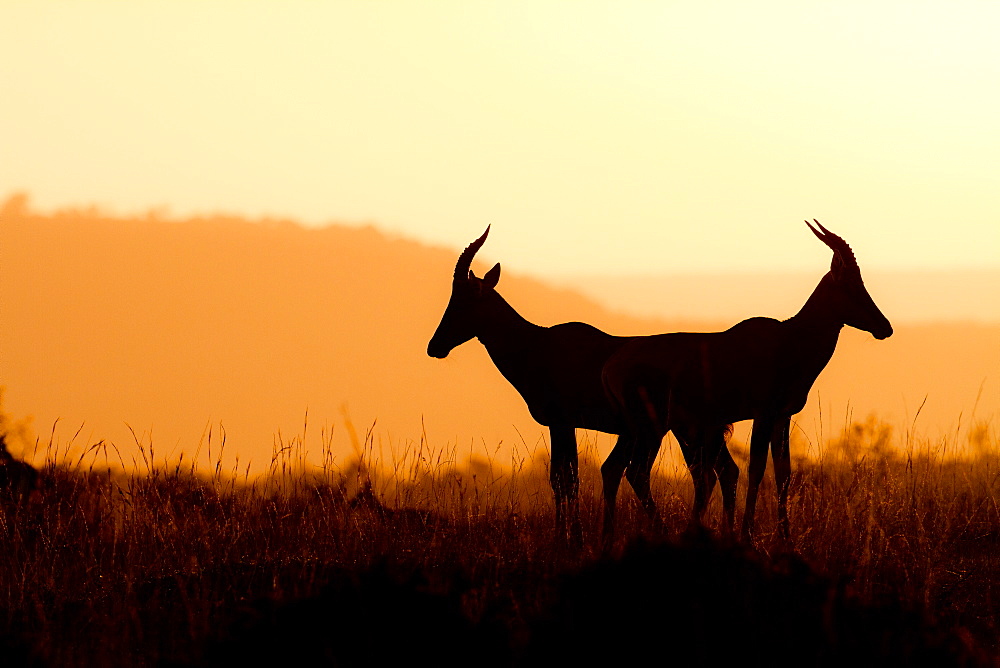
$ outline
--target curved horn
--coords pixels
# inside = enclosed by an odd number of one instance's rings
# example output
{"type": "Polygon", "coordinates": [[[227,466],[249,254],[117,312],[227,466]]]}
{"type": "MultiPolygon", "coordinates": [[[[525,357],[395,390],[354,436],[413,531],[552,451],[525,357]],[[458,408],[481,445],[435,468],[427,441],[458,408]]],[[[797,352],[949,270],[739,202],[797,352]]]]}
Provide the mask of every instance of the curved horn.
{"type": "Polygon", "coordinates": [[[469,245],[461,254],[455,267],[454,278],[468,279],[471,266],[472,259],[483,244],[490,230],[489,224],[484,233],[476,240],[469,245]]]}
{"type": "Polygon", "coordinates": [[[818,220],[814,220],[819,229],[818,231],[807,219],[805,222],[812,232],[837,255],[845,266],[857,269],[858,265],[852,250],[848,244],[840,237],[828,230],[820,224],[818,220]]]}

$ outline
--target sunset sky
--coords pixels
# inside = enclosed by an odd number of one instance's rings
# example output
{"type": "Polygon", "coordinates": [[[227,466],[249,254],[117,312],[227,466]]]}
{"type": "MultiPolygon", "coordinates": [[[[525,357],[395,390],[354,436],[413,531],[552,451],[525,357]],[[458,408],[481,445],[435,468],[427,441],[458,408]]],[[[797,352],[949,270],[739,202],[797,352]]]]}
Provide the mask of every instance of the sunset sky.
{"type": "Polygon", "coordinates": [[[0,197],[24,189],[41,209],[94,203],[114,214],[160,208],[180,217],[194,212],[289,217],[306,223],[373,222],[385,230],[450,247],[465,246],[490,222],[494,229],[485,257],[545,277],[577,273],[814,269],[829,261],[829,252],[806,232],[801,219],[815,217],[851,242],[864,269],[997,268],[1000,258],[1000,4],[989,2],[791,2],[495,3],[61,2],[8,0],[0,5],[0,197]]]}

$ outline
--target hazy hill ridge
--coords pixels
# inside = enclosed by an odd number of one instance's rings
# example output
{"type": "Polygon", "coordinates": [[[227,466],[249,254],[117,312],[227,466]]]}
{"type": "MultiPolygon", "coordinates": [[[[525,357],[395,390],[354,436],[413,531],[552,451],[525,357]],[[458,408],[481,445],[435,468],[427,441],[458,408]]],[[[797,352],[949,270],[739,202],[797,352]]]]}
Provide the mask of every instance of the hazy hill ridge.
{"type": "MultiPolygon", "coordinates": [[[[110,439],[124,448],[132,441],[126,422],[144,439],[151,433],[159,456],[193,451],[207,425],[226,426],[229,450],[262,466],[269,460],[275,435],[299,435],[308,408],[308,446],[318,454],[320,431],[333,429],[335,446],[347,449],[344,409],[361,432],[374,421],[387,458],[392,448],[425,433],[433,445],[477,443],[493,452],[497,442],[537,444],[541,431],[476,341],[459,348],[445,362],[426,357],[425,346],[447,302],[457,249],[433,248],[364,228],[333,225],[312,230],[284,221],[249,222],[227,216],[167,222],[153,218],[112,218],[91,210],[38,215],[13,198],[0,210],[0,385],[6,386],[5,408],[15,416],[34,415],[36,432],[47,435],[57,417],[66,440],[84,422],[80,440],[110,439]]],[[[919,419],[924,429],[953,429],[963,411],[966,425],[981,387],[977,416],[983,419],[997,412],[1000,326],[944,324],[899,328],[885,343],[849,329],[800,421],[810,438],[817,436],[816,393],[822,398],[826,438],[852,414],[860,420],[872,409],[896,421],[911,420],[924,397],[929,397],[919,419]]],[[[498,289],[526,318],[543,325],[579,319],[619,335],[720,328],[733,323],[660,322],[618,315],[577,294],[504,272],[498,289]]],[[[486,246],[481,252],[481,268],[497,260],[486,246]]]]}
{"type": "MultiPolygon", "coordinates": [[[[747,317],[766,314],[778,318],[790,317],[801,306],[825,270],[826,266],[817,266],[813,272],[705,274],[670,274],[639,276],[615,276],[583,275],[557,280],[557,284],[570,286],[604,304],[641,316],[672,319],[677,317],[734,322],[747,317]]],[[[1000,269],[968,269],[890,272],[866,269],[862,259],[862,270],[866,285],[885,314],[898,324],[926,324],[938,322],[971,322],[990,325],[1000,324],[1000,269]]]]}

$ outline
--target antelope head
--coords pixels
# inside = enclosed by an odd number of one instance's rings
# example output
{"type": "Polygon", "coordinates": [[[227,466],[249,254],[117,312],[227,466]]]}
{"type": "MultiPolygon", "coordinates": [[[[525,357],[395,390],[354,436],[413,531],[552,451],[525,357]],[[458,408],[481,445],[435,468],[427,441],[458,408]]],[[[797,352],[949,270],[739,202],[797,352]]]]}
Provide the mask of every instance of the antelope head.
{"type": "Polygon", "coordinates": [[[893,331],[891,324],[878,308],[869,294],[863,282],[858,264],[850,247],[843,239],[829,231],[814,219],[817,227],[805,221],[814,234],[834,252],[831,269],[822,282],[828,284],[827,305],[832,315],[842,323],[870,333],[877,339],[882,340],[892,335],[893,331]]]}
{"type": "Polygon", "coordinates": [[[489,225],[483,235],[469,245],[461,254],[455,268],[450,299],[440,322],[427,347],[428,356],[444,359],[455,347],[479,335],[483,323],[483,314],[489,295],[495,295],[494,289],[498,282],[500,274],[499,262],[481,278],[475,276],[471,269],[471,263],[475,254],[483,244],[489,232],[489,225]]]}

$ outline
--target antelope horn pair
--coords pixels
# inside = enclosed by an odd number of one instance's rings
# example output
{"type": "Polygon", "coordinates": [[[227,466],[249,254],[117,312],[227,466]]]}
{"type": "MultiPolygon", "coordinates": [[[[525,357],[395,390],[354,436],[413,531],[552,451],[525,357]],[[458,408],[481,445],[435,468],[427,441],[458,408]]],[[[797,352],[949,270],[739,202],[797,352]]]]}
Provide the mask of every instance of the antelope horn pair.
{"type": "Polygon", "coordinates": [[[825,244],[832,249],[843,265],[848,268],[859,269],[856,259],[849,245],[841,238],[828,230],[820,224],[818,220],[813,221],[819,229],[818,231],[807,219],[805,222],[812,232],[825,244]]]}
{"type": "Polygon", "coordinates": [[[474,257],[485,241],[490,229],[488,225],[483,235],[469,245],[461,254],[456,265],[454,275],[454,279],[468,279],[471,271],[471,263],[474,257]]]}

